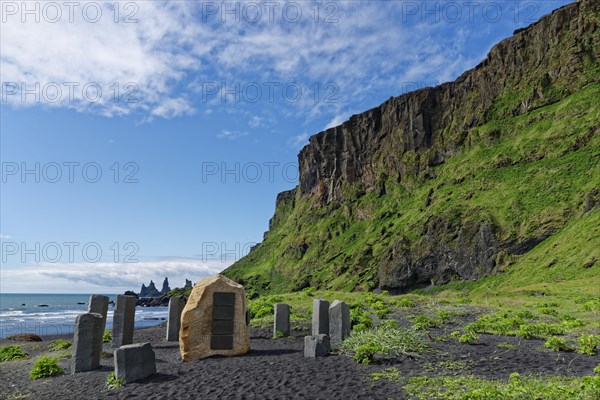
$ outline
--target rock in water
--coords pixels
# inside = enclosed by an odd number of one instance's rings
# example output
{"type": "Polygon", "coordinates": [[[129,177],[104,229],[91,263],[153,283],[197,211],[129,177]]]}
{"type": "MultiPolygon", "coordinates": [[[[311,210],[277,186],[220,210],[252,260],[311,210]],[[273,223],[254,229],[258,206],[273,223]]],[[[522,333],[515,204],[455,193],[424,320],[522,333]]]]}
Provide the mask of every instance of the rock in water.
{"type": "Polygon", "coordinates": [[[164,295],[168,293],[171,289],[169,285],[168,279],[166,276],[163,282],[162,288],[160,292],[160,295],[164,295]]]}
{"type": "Polygon", "coordinates": [[[230,356],[244,354],[249,350],[249,331],[245,321],[246,315],[246,301],[244,288],[235,282],[221,275],[217,275],[212,277],[206,278],[195,284],[181,316],[181,325],[179,338],[182,361],[201,359],[214,355],[221,355],[230,356]]]}
{"type": "Polygon", "coordinates": [[[157,290],[155,285],[153,281],[151,280],[149,285],[147,288],[143,283],[141,290],[139,294],[139,298],[144,298],[149,297],[153,298],[156,297],[160,297],[160,292],[157,290]]]}

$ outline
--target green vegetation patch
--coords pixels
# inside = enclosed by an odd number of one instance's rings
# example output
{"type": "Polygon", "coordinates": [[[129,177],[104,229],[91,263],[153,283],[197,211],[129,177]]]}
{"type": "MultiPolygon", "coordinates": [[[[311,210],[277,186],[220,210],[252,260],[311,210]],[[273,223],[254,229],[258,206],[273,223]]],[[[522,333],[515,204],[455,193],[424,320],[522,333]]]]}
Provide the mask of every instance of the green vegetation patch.
{"type": "Polygon", "coordinates": [[[370,364],[376,356],[383,356],[396,357],[401,356],[414,357],[421,353],[426,352],[429,346],[421,334],[413,329],[400,327],[395,321],[391,320],[381,324],[377,327],[360,331],[353,331],[350,337],[343,342],[340,348],[341,352],[347,354],[351,354],[357,363],[370,364]]]}
{"type": "Polygon", "coordinates": [[[34,366],[31,371],[29,377],[30,380],[34,380],[42,378],[55,376],[64,373],[63,369],[57,362],[57,358],[43,357],[35,362],[34,366]]]}
{"type": "Polygon", "coordinates": [[[117,379],[114,372],[111,372],[107,377],[106,382],[106,386],[108,390],[112,390],[121,388],[124,384],[124,380],[123,378],[119,378],[117,379]]]}
{"type": "Polygon", "coordinates": [[[554,376],[548,377],[526,377],[513,372],[507,382],[487,379],[471,376],[416,377],[407,379],[407,384],[403,387],[410,399],[428,400],[432,399],[455,400],[479,399],[494,400],[514,399],[525,400],[536,400],[540,399],[549,400],[582,399],[591,400],[600,398],[600,376],[593,376],[578,378],[554,376]]]}
{"type": "Polygon", "coordinates": [[[71,348],[72,344],[72,343],[63,339],[57,339],[55,340],[54,340],[49,344],[48,349],[52,351],[56,351],[63,350],[71,348]]]}
{"type": "Polygon", "coordinates": [[[27,355],[19,345],[11,345],[5,346],[0,348],[0,362],[15,360],[23,359],[27,358],[27,355]]]}

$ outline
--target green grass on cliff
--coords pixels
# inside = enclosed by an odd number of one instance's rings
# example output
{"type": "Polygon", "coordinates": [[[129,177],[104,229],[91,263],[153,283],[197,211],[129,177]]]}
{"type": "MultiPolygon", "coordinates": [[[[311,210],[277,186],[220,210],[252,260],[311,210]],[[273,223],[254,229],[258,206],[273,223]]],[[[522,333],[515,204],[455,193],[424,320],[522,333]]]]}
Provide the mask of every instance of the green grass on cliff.
{"type": "Polygon", "coordinates": [[[513,117],[495,120],[470,130],[459,153],[443,164],[429,169],[413,180],[400,183],[385,181],[386,193],[382,195],[375,192],[362,193],[359,187],[346,187],[347,201],[341,204],[318,207],[309,199],[293,193],[279,202],[273,224],[263,243],[255,250],[228,269],[224,274],[246,285],[249,296],[295,291],[308,287],[330,290],[353,291],[368,291],[377,287],[379,266],[392,245],[404,246],[416,254],[426,254],[429,249],[417,247],[428,223],[435,219],[450,226],[476,221],[487,221],[497,228],[499,240],[519,246],[532,239],[549,237],[525,255],[499,254],[497,260],[499,275],[474,283],[461,283],[456,286],[485,297],[495,292],[520,290],[534,292],[565,291],[591,295],[590,281],[598,283],[600,263],[600,241],[598,211],[585,213],[586,200],[600,184],[600,84],[591,84],[556,103],[513,117]]]}

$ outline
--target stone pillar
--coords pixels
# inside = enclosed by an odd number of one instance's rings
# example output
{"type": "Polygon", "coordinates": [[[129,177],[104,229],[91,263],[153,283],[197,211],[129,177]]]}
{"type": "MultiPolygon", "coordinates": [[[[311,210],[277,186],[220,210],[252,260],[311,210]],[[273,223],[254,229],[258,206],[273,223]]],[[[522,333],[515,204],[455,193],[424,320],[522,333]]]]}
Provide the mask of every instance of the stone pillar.
{"type": "Polygon", "coordinates": [[[91,295],[89,300],[88,307],[88,313],[94,313],[99,314],[103,317],[102,331],[104,332],[106,325],[107,315],[109,300],[108,296],[100,295],[91,295]]]}
{"type": "Polygon", "coordinates": [[[179,336],[181,314],[185,305],[185,301],[180,297],[172,296],[169,301],[168,312],[168,317],[166,339],[168,341],[179,341],[179,336]]]}
{"type": "Polygon", "coordinates": [[[122,346],[114,351],[114,361],[115,377],[119,379],[123,378],[125,384],[145,378],[156,373],[156,359],[155,354],[150,343],[140,343],[122,346]]]}
{"type": "Polygon", "coordinates": [[[342,342],[342,341],[350,335],[350,309],[349,305],[336,299],[329,308],[329,333],[331,348],[336,349],[342,342]]]}
{"type": "Polygon", "coordinates": [[[277,337],[277,332],[281,332],[286,336],[290,336],[290,306],[286,304],[274,304],[274,322],[273,337],[277,337]]]}
{"type": "Polygon", "coordinates": [[[329,333],[329,302],[322,299],[313,299],[312,320],[312,335],[317,335],[321,334],[328,335],[329,333]]]}
{"type": "Polygon", "coordinates": [[[135,296],[117,295],[116,302],[116,306],[114,311],[113,324],[112,347],[121,347],[121,346],[133,343],[133,339],[135,315],[136,300],[135,296]]]}
{"type": "Polygon", "coordinates": [[[323,357],[328,355],[330,348],[329,336],[322,334],[317,335],[307,336],[306,335],[304,343],[304,356],[310,358],[323,357]]]}
{"type": "Polygon", "coordinates": [[[102,326],[102,315],[93,313],[87,313],[77,316],[75,323],[72,353],[72,361],[71,365],[72,373],[90,371],[99,367],[100,363],[100,355],[102,347],[102,337],[103,333],[102,326]]]}

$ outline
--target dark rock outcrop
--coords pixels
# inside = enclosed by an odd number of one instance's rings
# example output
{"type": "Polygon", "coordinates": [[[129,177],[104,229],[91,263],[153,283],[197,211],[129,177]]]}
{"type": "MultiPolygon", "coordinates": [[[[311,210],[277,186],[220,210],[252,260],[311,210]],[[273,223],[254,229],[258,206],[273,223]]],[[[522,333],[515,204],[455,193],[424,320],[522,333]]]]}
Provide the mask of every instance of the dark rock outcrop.
{"type": "Polygon", "coordinates": [[[146,287],[143,283],[140,292],[138,296],[140,298],[155,298],[163,296],[167,294],[171,290],[168,282],[168,278],[165,278],[163,282],[162,288],[159,292],[152,280],[151,279],[149,286],[146,287]]]}
{"type": "Polygon", "coordinates": [[[411,244],[407,241],[400,241],[390,248],[382,261],[379,271],[379,278],[380,288],[394,294],[398,294],[410,289],[445,284],[455,280],[469,280],[493,272],[496,265],[496,257],[502,245],[496,237],[494,225],[486,222],[480,223],[467,222],[460,224],[454,224],[442,219],[437,219],[429,222],[425,233],[417,243],[411,244]]]}
{"type": "Polygon", "coordinates": [[[169,285],[168,279],[166,276],[163,282],[162,288],[160,292],[161,295],[164,295],[168,293],[171,289],[169,285]]]}
{"type": "Polygon", "coordinates": [[[312,136],[299,155],[300,180],[299,185],[301,193],[315,198],[322,204],[344,201],[343,187],[359,183],[366,191],[379,190],[382,177],[391,176],[402,182],[405,176],[419,175],[430,166],[442,163],[449,157],[456,154],[465,137],[461,134],[467,129],[482,124],[494,116],[514,116],[554,102],[575,91],[591,78],[584,73],[589,58],[598,57],[598,26],[587,22],[581,15],[598,11],[598,1],[583,0],[557,10],[493,47],[485,60],[475,68],[464,73],[456,81],[422,89],[391,98],[379,106],[351,118],[342,124],[312,136]],[[495,101],[509,90],[513,92],[522,91],[526,93],[524,100],[518,99],[502,108],[497,107],[495,101]],[[415,164],[413,158],[406,160],[403,155],[415,151],[422,154],[420,162],[415,164]]]}
{"type": "Polygon", "coordinates": [[[191,281],[187,279],[186,280],[184,288],[191,288],[192,286],[192,281],[191,281]]]}
{"type": "Polygon", "coordinates": [[[153,281],[151,280],[149,285],[147,288],[143,283],[139,294],[139,298],[150,298],[159,297],[161,293],[157,290],[155,285],[153,281]]]}

